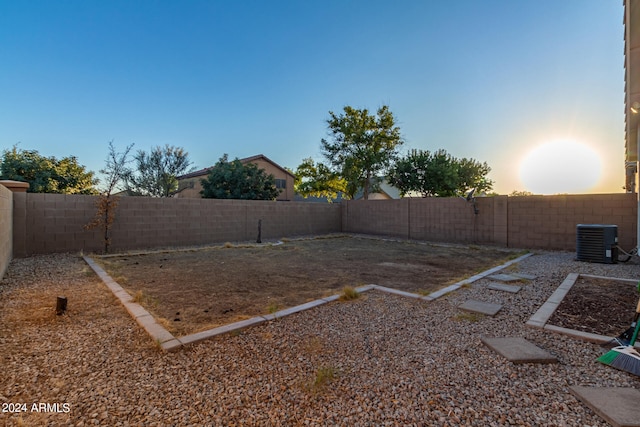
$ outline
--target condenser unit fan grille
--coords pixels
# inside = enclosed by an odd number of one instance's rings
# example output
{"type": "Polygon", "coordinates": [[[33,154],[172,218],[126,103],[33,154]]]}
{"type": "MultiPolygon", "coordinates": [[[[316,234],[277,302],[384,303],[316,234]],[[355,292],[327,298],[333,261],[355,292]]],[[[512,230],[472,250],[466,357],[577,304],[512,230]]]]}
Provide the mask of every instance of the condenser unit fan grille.
{"type": "Polygon", "coordinates": [[[605,263],[616,263],[618,258],[617,237],[617,225],[587,224],[579,224],[577,227],[577,238],[576,242],[577,254],[577,260],[581,261],[605,263]]]}

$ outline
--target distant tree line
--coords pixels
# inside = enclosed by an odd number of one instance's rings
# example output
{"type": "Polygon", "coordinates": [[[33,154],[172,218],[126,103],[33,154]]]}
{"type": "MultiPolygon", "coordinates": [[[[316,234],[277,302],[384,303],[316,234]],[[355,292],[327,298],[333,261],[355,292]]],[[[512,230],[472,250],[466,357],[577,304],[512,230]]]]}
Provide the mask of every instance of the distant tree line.
{"type": "MultiPolygon", "coordinates": [[[[3,151],[0,161],[0,179],[23,181],[29,183],[29,192],[46,193],[103,195],[108,199],[100,209],[103,213],[113,211],[116,202],[113,196],[120,192],[135,196],[170,197],[178,191],[178,177],[189,172],[191,164],[188,154],[183,148],[172,146],[154,147],[148,152],[140,150],[131,157],[130,153],[134,144],[127,146],[123,152],[117,152],[111,140],[105,168],[99,171],[104,177],[105,182],[100,188],[98,179],[72,156],[58,160],[54,157],[44,157],[34,150],[23,150],[15,146],[10,150],[3,151]]],[[[225,153],[214,166],[206,178],[202,180],[203,189],[201,193],[204,198],[221,198],[274,200],[280,192],[276,187],[274,177],[252,163],[244,164],[237,158],[231,161],[225,153]]],[[[101,222],[109,222],[103,218],[101,222]]]]}
{"type": "Polygon", "coordinates": [[[362,192],[362,198],[367,199],[372,192],[378,191],[382,179],[386,178],[389,183],[399,189],[402,195],[418,195],[424,197],[443,197],[460,196],[473,189],[478,193],[492,190],[493,182],[486,177],[492,169],[486,164],[471,158],[457,159],[442,149],[432,152],[412,149],[406,156],[401,156],[399,151],[404,142],[393,115],[387,106],[381,106],[374,115],[367,110],[346,106],[340,114],[329,111],[327,122],[329,139],[321,139],[321,152],[327,163],[316,162],[311,158],[305,158],[295,171],[296,180],[295,189],[300,195],[326,198],[329,202],[339,196],[352,200],[358,192],[362,192]]]}
{"type": "MultiPolygon", "coordinates": [[[[295,190],[301,195],[325,198],[330,201],[340,197],[353,200],[359,193],[366,200],[372,192],[379,191],[382,179],[397,188],[403,196],[440,197],[460,196],[474,188],[477,194],[492,190],[493,183],[487,176],[491,170],[488,164],[471,158],[456,158],[443,149],[434,151],[412,150],[403,156],[399,152],[404,142],[394,116],[385,104],[374,113],[346,105],[338,115],[330,110],[327,122],[328,137],[320,140],[320,150],[325,162],[316,162],[311,158],[305,158],[293,173],[296,177],[295,190]]],[[[170,197],[178,191],[178,177],[192,170],[188,154],[183,148],[172,146],[154,147],[148,152],[140,150],[130,160],[129,155],[133,145],[129,145],[123,153],[116,153],[111,141],[107,169],[99,171],[108,177],[104,187],[98,190],[99,180],[72,156],[59,159],[40,155],[36,150],[19,150],[17,146],[3,152],[0,167],[0,178],[30,182],[29,191],[72,194],[114,194],[117,187],[131,195],[159,197],[170,197]],[[114,167],[114,162],[118,168],[115,183],[109,166],[114,167]]],[[[273,200],[278,196],[274,177],[251,163],[244,164],[237,159],[231,160],[224,154],[201,182],[203,188],[201,195],[206,198],[262,199],[273,200]]]]}
{"type": "Polygon", "coordinates": [[[43,156],[34,150],[23,150],[14,145],[12,149],[4,150],[0,162],[0,179],[20,181],[29,183],[28,192],[41,193],[76,194],[97,194],[96,186],[98,181],[93,172],[87,171],[85,167],[79,164],[76,157],[71,156],[60,159],[43,156]]]}

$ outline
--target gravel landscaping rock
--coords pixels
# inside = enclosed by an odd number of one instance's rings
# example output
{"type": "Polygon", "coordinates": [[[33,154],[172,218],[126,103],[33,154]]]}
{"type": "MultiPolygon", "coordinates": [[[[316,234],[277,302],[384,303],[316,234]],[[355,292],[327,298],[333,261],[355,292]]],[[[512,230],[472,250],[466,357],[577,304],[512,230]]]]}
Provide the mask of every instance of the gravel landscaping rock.
{"type": "Polygon", "coordinates": [[[69,254],[42,256],[14,260],[0,285],[0,361],[0,403],[9,410],[9,404],[26,404],[28,410],[0,413],[0,423],[10,426],[29,425],[117,426],[210,425],[320,426],[329,425],[361,426],[432,425],[500,426],[504,425],[605,426],[606,422],[577,400],[569,391],[570,386],[640,387],[640,379],[596,362],[603,350],[597,345],[524,325],[570,272],[640,279],[640,265],[634,263],[610,265],[575,262],[575,253],[537,253],[507,270],[537,277],[517,284],[523,288],[516,294],[487,289],[492,279],[483,279],[430,303],[372,290],[353,301],[333,303],[163,354],[78,256],[69,254]],[[480,337],[522,337],[557,357],[559,364],[511,364],[483,345],[480,337]],[[457,307],[471,298],[504,306],[494,317],[468,314],[457,307]],[[55,316],[56,296],[68,297],[67,314],[55,316]],[[48,412],[33,412],[32,403],[49,403],[48,412]]]}

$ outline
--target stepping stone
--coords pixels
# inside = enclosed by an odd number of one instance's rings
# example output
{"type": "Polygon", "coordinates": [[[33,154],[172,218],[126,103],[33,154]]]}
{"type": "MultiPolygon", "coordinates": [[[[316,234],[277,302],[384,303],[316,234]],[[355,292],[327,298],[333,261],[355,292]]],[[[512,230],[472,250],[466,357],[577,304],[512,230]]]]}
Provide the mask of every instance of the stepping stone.
{"type": "Polygon", "coordinates": [[[502,283],[491,283],[488,285],[488,289],[502,291],[513,293],[517,293],[521,290],[521,286],[504,284],[502,283]]]}
{"type": "Polygon", "coordinates": [[[571,386],[570,390],[572,394],[605,420],[610,424],[617,427],[640,427],[640,407],[637,403],[640,402],[640,391],[634,388],[615,387],[611,388],[607,387],[599,387],[571,386]]]}
{"type": "Polygon", "coordinates": [[[549,353],[533,344],[523,338],[514,337],[510,338],[491,338],[481,337],[481,340],[486,346],[515,364],[532,363],[556,363],[557,359],[549,353]]]}
{"type": "Polygon", "coordinates": [[[493,316],[499,312],[503,305],[490,303],[474,300],[469,300],[459,306],[459,308],[467,311],[474,312],[486,315],[493,316]]]}
{"type": "Polygon", "coordinates": [[[488,277],[489,278],[495,280],[497,280],[503,282],[510,282],[522,280],[522,278],[514,275],[508,274],[495,274],[488,277]]]}
{"type": "Polygon", "coordinates": [[[521,279],[532,280],[536,279],[536,276],[534,275],[522,273],[511,273],[511,275],[521,278],[521,279]]]}

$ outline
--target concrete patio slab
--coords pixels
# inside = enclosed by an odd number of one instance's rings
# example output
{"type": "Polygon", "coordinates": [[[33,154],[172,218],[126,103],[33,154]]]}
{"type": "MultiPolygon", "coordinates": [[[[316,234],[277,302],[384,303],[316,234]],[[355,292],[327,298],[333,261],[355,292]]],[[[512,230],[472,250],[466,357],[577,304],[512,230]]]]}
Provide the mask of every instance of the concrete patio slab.
{"type": "Polygon", "coordinates": [[[518,277],[522,279],[528,280],[532,280],[536,279],[536,276],[534,275],[523,273],[509,273],[512,275],[518,277]]]}
{"type": "Polygon", "coordinates": [[[458,307],[464,310],[478,313],[491,316],[495,316],[501,309],[503,305],[474,300],[468,300],[458,307]]]}
{"type": "Polygon", "coordinates": [[[495,283],[490,283],[487,287],[492,290],[503,291],[511,293],[517,293],[521,290],[522,286],[503,284],[505,283],[501,283],[493,282],[495,283]]]}
{"type": "Polygon", "coordinates": [[[522,278],[515,275],[502,273],[500,274],[496,274],[489,276],[488,277],[488,278],[493,280],[497,280],[501,282],[512,282],[522,280],[522,278]]]}
{"type": "Polygon", "coordinates": [[[640,407],[637,403],[640,402],[640,391],[633,388],[613,387],[613,388],[582,386],[573,386],[569,389],[575,397],[612,425],[618,427],[640,427],[640,407]]]}
{"type": "Polygon", "coordinates": [[[500,338],[493,338],[481,337],[481,341],[488,347],[497,353],[501,355],[514,364],[531,363],[557,363],[557,358],[523,338],[516,337],[500,338]]]}

